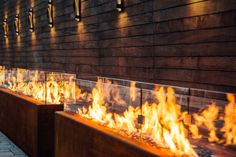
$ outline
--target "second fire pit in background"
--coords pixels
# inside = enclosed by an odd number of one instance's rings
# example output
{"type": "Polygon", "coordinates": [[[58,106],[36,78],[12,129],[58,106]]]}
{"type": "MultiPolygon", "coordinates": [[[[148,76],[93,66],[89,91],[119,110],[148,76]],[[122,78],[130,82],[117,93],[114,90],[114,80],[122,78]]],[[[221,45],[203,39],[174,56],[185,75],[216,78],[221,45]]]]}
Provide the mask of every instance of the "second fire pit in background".
{"type": "Polygon", "coordinates": [[[54,111],[63,111],[63,104],[45,104],[41,102],[31,98],[30,97],[17,94],[7,89],[0,89],[0,130],[5,134],[15,143],[28,155],[32,157],[52,157],[54,154],[54,111]]]}
{"type": "Polygon", "coordinates": [[[74,89],[73,81],[75,78],[75,74],[68,74],[35,70],[9,68],[1,67],[0,70],[0,86],[1,84],[0,93],[0,130],[2,131],[10,138],[27,154],[32,157],[54,157],[54,115],[55,111],[63,111],[65,99],[69,101],[73,97],[74,89]]]}

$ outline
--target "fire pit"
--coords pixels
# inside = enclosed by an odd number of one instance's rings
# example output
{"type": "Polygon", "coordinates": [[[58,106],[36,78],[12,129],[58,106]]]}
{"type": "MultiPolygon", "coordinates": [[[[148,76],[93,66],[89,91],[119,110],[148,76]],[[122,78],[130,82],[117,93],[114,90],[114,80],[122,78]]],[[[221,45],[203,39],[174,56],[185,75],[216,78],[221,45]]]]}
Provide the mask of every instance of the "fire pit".
{"type": "MultiPolygon", "coordinates": [[[[130,82],[130,87],[115,84],[108,80],[100,79],[96,82],[77,79],[76,104],[67,106],[66,109],[77,113],[72,115],[67,112],[56,114],[56,155],[72,156],[81,156],[86,155],[99,156],[111,156],[113,151],[107,151],[109,148],[117,151],[125,149],[125,152],[132,153],[127,156],[139,156],[128,149],[130,145],[135,145],[135,152],[146,152],[140,156],[201,156],[205,157],[218,156],[235,156],[234,141],[235,134],[234,129],[236,124],[232,118],[234,113],[233,109],[236,108],[235,99],[233,94],[228,94],[229,105],[225,100],[215,101],[224,103],[220,110],[216,108],[222,104],[216,105],[210,99],[202,98],[197,99],[193,94],[194,89],[188,89],[188,95],[176,94],[173,88],[167,87],[156,86],[155,90],[144,89],[137,87],[135,82],[130,82]],[[102,146],[97,146],[96,143],[101,138],[98,134],[102,134],[105,141],[112,134],[112,141],[119,141],[117,145],[102,144],[102,146]],[[76,132],[85,132],[84,135],[74,139],[70,136],[76,134],[76,132]],[[83,147],[81,141],[87,140],[92,142],[83,147]],[[70,149],[68,145],[63,148],[63,145],[72,144],[76,146],[70,149]],[[227,108],[231,108],[232,113],[227,113],[227,108]],[[205,103],[205,106],[198,106],[199,103],[205,103]],[[214,117],[208,116],[207,112],[214,117]],[[120,136],[126,139],[125,142],[120,136]],[[220,147],[221,151],[217,151],[220,147]]],[[[125,155],[117,153],[117,156],[125,155]]]]}
{"type": "Polygon", "coordinates": [[[64,107],[65,99],[69,100],[73,96],[72,92],[74,89],[73,79],[75,78],[75,74],[67,74],[34,70],[22,69],[12,69],[1,67],[0,73],[1,73],[0,81],[1,85],[0,92],[0,129],[31,157],[50,157],[54,156],[54,111],[62,111],[64,107]]]}

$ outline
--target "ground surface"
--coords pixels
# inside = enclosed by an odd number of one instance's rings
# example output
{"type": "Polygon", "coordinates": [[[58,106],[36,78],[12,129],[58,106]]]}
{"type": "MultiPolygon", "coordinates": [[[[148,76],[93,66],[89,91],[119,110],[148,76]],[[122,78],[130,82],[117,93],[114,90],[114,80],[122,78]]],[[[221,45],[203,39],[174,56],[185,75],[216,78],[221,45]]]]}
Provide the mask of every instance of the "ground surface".
{"type": "Polygon", "coordinates": [[[9,140],[9,138],[5,136],[1,131],[0,133],[0,157],[28,157],[23,151],[16,146],[13,142],[9,140]]]}

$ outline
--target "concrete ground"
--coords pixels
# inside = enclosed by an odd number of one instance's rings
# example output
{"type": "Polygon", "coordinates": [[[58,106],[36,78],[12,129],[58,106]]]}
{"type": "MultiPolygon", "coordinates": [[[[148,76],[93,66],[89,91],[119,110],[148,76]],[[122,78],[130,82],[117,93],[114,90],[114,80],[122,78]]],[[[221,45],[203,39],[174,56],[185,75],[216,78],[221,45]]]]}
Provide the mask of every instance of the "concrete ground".
{"type": "Polygon", "coordinates": [[[1,132],[0,133],[0,157],[29,157],[20,149],[7,137],[1,132]]]}

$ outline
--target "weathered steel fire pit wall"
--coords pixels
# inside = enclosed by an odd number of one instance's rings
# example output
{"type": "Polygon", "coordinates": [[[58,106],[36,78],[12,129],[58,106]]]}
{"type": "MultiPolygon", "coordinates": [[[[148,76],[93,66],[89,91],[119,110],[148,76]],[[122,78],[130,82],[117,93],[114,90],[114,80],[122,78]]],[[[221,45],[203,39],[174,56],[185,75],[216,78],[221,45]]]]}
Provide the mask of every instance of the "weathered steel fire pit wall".
{"type": "Polygon", "coordinates": [[[57,112],[55,116],[55,157],[116,157],[154,157],[163,156],[167,157],[172,155],[168,150],[164,149],[154,149],[143,144],[125,137],[113,132],[107,128],[101,126],[94,122],[80,117],[67,112],[57,112]]]}
{"type": "Polygon", "coordinates": [[[33,157],[54,157],[54,111],[63,111],[63,105],[52,104],[48,105],[27,96],[17,94],[7,89],[0,88],[0,130],[2,131],[30,156],[33,157]]]}

